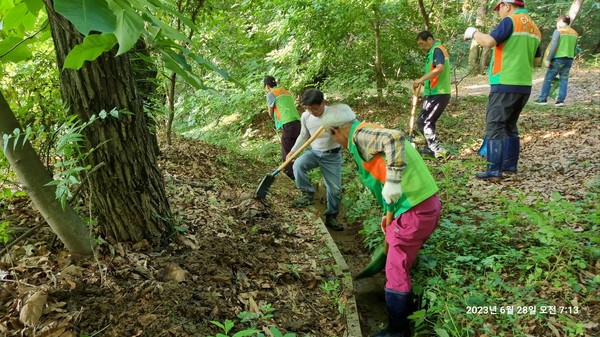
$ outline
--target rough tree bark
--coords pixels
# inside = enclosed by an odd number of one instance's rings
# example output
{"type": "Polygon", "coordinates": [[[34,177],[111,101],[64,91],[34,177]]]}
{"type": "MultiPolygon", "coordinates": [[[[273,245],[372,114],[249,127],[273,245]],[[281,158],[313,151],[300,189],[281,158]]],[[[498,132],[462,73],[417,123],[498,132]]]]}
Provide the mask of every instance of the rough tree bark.
{"type": "Polygon", "coordinates": [[[86,62],[80,70],[63,69],[65,57],[72,48],[82,41],[82,36],[69,21],[53,10],[53,0],[44,0],[48,14],[60,73],[61,93],[70,113],[75,113],[84,121],[103,110],[109,111],[114,108],[131,112],[128,116],[121,114],[119,118],[109,118],[90,125],[85,131],[88,149],[96,148],[86,160],[86,164],[95,165],[104,161],[105,165],[89,178],[92,202],[106,235],[120,241],[137,241],[146,239],[155,245],[164,244],[173,231],[172,218],[161,172],[158,167],[146,115],[135,85],[135,80],[128,55],[115,56],[115,50],[105,53],[92,62],[86,62]]]}
{"type": "MultiPolygon", "coordinates": [[[[143,39],[140,38],[131,52],[130,59],[133,69],[134,76],[136,80],[136,85],[138,89],[138,93],[145,107],[154,107],[150,100],[156,93],[158,78],[157,80],[158,71],[154,63],[148,61],[151,57],[148,47],[143,39]]],[[[150,130],[152,134],[151,140],[152,142],[152,147],[157,155],[157,157],[160,153],[160,149],[158,144],[157,133],[156,116],[154,116],[153,109],[145,109],[150,130]]]]}
{"type": "Polygon", "coordinates": [[[9,139],[8,144],[4,144],[2,135],[11,133],[17,128],[22,129],[10,107],[0,92],[0,148],[6,146],[5,155],[31,200],[40,213],[68,250],[74,253],[85,255],[91,255],[92,251],[88,228],[69,205],[62,208],[59,200],[55,196],[56,186],[45,186],[53,180],[29,141],[23,143],[22,139],[9,139]],[[16,141],[16,148],[13,149],[16,141]]]}

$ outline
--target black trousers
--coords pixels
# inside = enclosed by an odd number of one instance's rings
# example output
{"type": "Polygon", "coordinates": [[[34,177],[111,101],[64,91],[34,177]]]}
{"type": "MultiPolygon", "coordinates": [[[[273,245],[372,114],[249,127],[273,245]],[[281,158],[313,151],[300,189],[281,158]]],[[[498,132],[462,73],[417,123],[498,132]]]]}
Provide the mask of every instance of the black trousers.
{"type": "MultiPolygon", "coordinates": [[[[285,162],[287,156],[290,151],[294,145],[300,133],[301,129],[301,121],[297,120],[284,124],[282,128],[283,130],[281,138],[281,147],[282,161],[285,162]]],[[[287,176],[294,180],[293,166],[293,161],[285,167],[285,172],[287,176]]]]}
{"type": "Polygon", "coordinates": [[[425,96],[423,102],[423,106],[418,118],[417,123],[418,128],[425,138],[429,149],[434,152],[441,150],[441,143],[436,133],[436,122],[442,114],[450,101],[451,95],[449,94],[443,94],[439,95],[425,96]]]}
{"type": "Polygon", "coordinates": [[[507,137],[518,137],[517,121],[523,108],[526,104],[531,94],[503,93],[490,93],[487,105],[486,114],[486,134],[489,139],[503,139],[507,137]]]}

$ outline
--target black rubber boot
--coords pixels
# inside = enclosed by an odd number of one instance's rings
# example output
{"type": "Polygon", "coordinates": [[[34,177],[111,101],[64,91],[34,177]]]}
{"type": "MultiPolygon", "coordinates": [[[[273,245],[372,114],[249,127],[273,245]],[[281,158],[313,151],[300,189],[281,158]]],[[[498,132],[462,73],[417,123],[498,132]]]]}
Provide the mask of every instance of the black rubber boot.
{"type": "Polygon", "coordinates": [[[520,149],[520,144],[519,137],[505,137],[503,145],[503,157],[502,172],[515,173],[517,172],[517,164],[519,159],[520,149]]]}
{"type": "Polygon", "coordinates": [[[503,139],[489,139],[487,146],[487,160],[489,163],[487,166],[487,171],[482,173],[477,173],[476,176],[478,179],[489,180],[497,180],[502,178],[503,151],[503,139]]]}
{"type": "Polygon", "coordinates": [[[413,299],[412,293],[408,292],[406,293],[393,291],[385,288],[386,305],[388,313],[388,324],[387,328],[377,334],[376,334],[371,337],[411,337],[410,327],[410,323],[408,316],[412,314],[414,310],[413,299]]]}
{"type": "Polygon", "coordinates": [[[326,227],[327,227],[335,231],[342,231],[344,228],[342,224],[336,219],[337,215],[338,214],[326,214],[326,219],[325,223],[326,227]]]}

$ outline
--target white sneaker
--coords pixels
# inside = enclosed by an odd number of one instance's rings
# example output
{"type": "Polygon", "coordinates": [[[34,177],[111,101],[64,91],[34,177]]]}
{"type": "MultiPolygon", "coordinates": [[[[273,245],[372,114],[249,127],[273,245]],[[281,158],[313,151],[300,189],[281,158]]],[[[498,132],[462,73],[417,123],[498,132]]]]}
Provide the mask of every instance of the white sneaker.
{"type": "Polygon", "coordinates": [[[563,107],[565,106],[564,102],[556,102],[555,105],[555,107],[563,107]]]}

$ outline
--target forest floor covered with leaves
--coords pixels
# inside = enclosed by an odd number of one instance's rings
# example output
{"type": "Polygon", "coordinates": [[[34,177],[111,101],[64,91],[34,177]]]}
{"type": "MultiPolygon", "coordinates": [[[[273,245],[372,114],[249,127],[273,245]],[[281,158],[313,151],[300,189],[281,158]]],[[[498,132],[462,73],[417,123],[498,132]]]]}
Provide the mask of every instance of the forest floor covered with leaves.
{"type": "MultiPolygon", "coordinates": [[[[120,243],[103,240],[97,232],[94,258],[79,258],[67,252],[47,226],[2,254],[0,262],[0,336],[210,336],[222,331],[212,321],[223,324],[230,319],[235,325],[231,332],[257,328],[271,336],[264,328],[271,326],[303,336],[346,336],[345,304],[349,295],[341,283],[325,240],[315,224],[320,208],[307,211],[289,207],[297,194],[290,179],[279,174],[265,203],[252,198],[262,177],[273,170],[261,157],[249,158],[203,142],[178,138],[173,146],[163,146],[160,162],[179,232],[168,247],[157,249],[146,242],[120,243]]],[[[485,77],[474,77],[461,84],[461,99],[452,101],[438,125],[441,138],[454,155],[446,162],[428,160],[438,181],[445,210],[442,221],[415,265],[415,279],[426,316],[416,318],[417,332],[420,336],[600,336],[599,261],[581,250],[581,246],[598,247],[598,229],[599,199],[589,200],[590,190],[598,193],[600,170],[600,97],[599,70],[573,70],[566,107],[527,105],[520,120],[522,146],[519,173],[493,185],[476,180],[471,176],[485,165],[475,154],[482,138],[486,97],[485,77]],[[559,315],[466,315],[467,306],[533,305],[533,299],[557,306],[581,310],[559,315]],[[560,223],[561,229],[550,231],[552,223],[560,223]]],[[[382,295],[383,275],[355,283],[363,334],[374,333],[386,321],[382,295]]],[[[332,234],[354,274],[369,261],[369,251],[363,247],[362,222],[343,217],[346,231],[332,234]]],[[[406,130],[410,105],[364,104],[354,106],[359,118],[406,130]]],[[[15,237],[44,221],[26,197],[18,197],[2,207],[2,217],[10,221],[15,237]]],[[[266,120],[258,135],[273,139],[266,120]]],[[[88,214],[85,205],[81,205],[80,214],[88,214]]],[[[541,86],[538,73],[535,91],[541,86]]],[[[345,182],[355,178],[344,175],[345,182]]]]}

